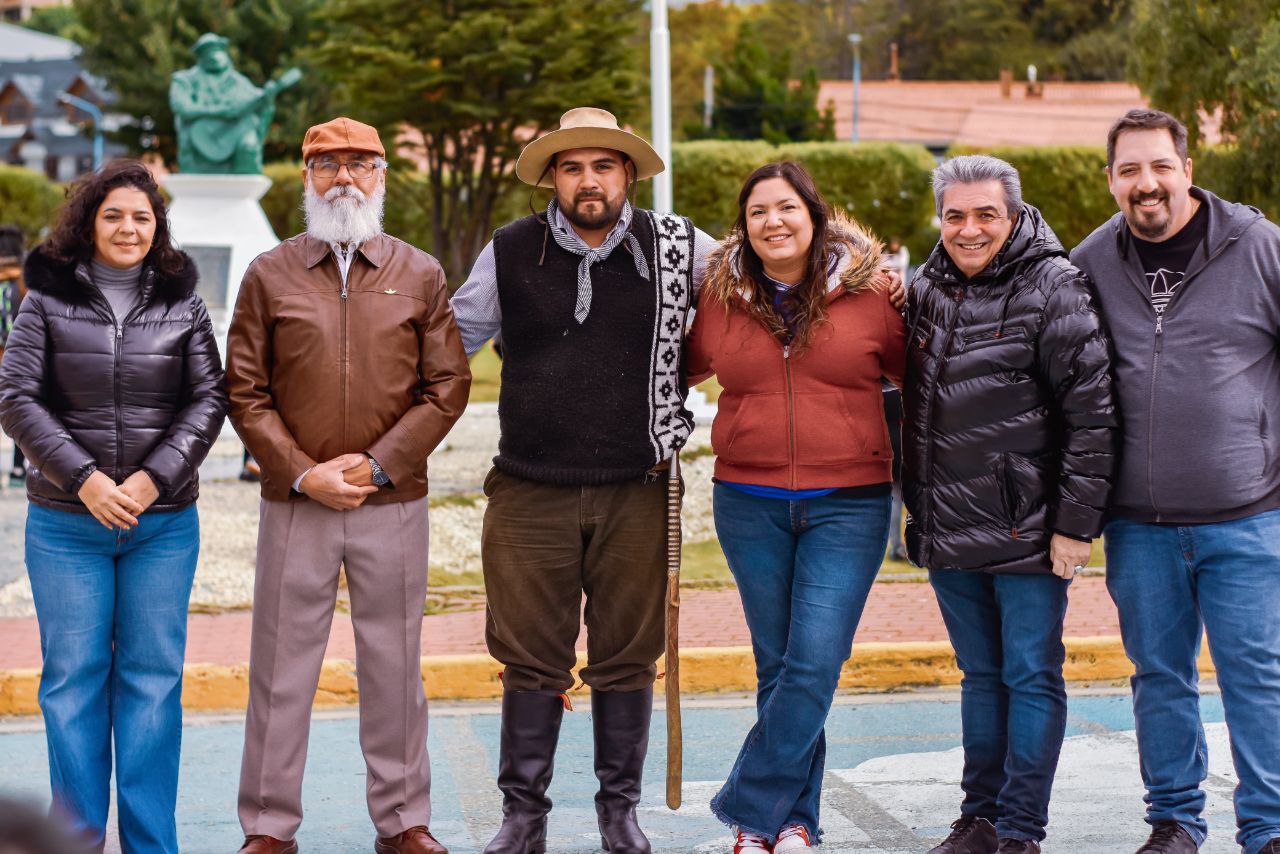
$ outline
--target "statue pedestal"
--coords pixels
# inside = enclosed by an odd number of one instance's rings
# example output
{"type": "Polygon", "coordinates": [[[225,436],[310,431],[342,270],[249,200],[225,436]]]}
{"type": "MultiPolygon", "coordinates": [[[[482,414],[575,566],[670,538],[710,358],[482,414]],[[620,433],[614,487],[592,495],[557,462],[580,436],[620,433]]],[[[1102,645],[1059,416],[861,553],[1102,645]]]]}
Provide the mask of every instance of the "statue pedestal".
{"type": "Polygon", "coordinates": [[[271,179],[259,174],[170,174],[163,182],[172,199],[168,212],[172,236],[177,244],[193,258],[200,273],[198,291],[209,310],[224,362],[226,357],[226,334],[244,272],[256,256],[280,243],[258,202],[271,186],[271,179]]]}

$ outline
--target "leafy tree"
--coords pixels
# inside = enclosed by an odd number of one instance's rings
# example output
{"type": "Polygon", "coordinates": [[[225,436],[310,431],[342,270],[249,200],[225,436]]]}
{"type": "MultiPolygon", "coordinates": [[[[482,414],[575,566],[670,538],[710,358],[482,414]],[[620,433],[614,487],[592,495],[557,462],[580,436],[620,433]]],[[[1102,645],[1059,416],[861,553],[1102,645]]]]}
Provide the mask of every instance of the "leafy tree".
{"type": "Polygon", "coordinates": [[[789,51],[771,52],[764,46],[755,27],[748,21],[740,25],[735,44],[727,59],[716,67],[715,106],[710,136],[723,139],[761,139],[774,143],[834,139],[834,120],[830,109],[821,114],[816,107],[818,80],[816,70],[810,67],[796,86],[791,79],[791,56],[789,51]]]}
{"type": "Polygon", "coordinates": [[[216,4],[200,0],[74,0],[75,25],[71,37],[84,47],[82,58],[89,70],[103,77],[117,98],[116,109],[135,118],[115,136],[135,151],[145,149],[144,138],[155,137],[154,147],[170,162],[176,160],[176,140],[168,96],[170,74],[195,63],[190,47],[204,31],[216,32],[230,39],[230,52],[237,69],[259,85],[294,65],[302,65],[307,77],[278,98],[275,126],[269,134],[264,154],[267,160],[296,155],[305,129],[319,117],[327,118],[330,112],[328,86],[322,68],[307,65],[302,52],[310,42],[325,38],[325,17],[317,13],[322,0],[225,0],[216,4]]]}
{"type": "Polygon", "coordinates": [[[1131,65],[1134,77],[1155,106],[1178,116],[1188,127],[1193,145],[1200,140],[1204,116],[1220,111],[1220,129],[1235,142],[1234,171],[1238,198],[1264,206],[1274,216],[1280,213],[1280,148],[1274,144],[1280,133],[1280,0],[1261,0],[1251,3],[1198,2],[1194,0],[1136,0],[1131,65]]]}
{"type": "Polygon", "coordinates": [[[40,32],[64,38],[71,38],[75,21],[75,12],[70,6],[48,6],[34,8],[26,20],[20,23],[24,27],[40,32]]]}
{"type": "MultiPolygon", "coordinates": [[[[672,128],[680,129],[687,126],[697,135],[702,119],[705,68],[723,62],[732,47],[735,35],[742,21],[747,20],[760,7],[739,5],[715,0],[708,0],[670,9],[669,16],[671,71],[672,128]]],[[[646,32],[640,52],[647,67],[648,57],[648,40],[646,32]]]]}
{"type": "Polygon", "coordinates": [[[1028,63],[1042,64],[1045,55],[1035,47],[1032,28],[1021,14],[1018,5],[999,0],[904,0],[902,14],[897,23],[897,36],[901,51],[903,77],[914,79],[996,79],[1002,67],[1025,68],[1028,63]]]}
{"type": "Polygon", "coordinates": [[[638,0],[594,0],[587,13],[577,0],[426,0],[415,4],[396,0],[334,0],[325,11],[335,28],[329,41],[314,51],[315,60],[328,68],[359,117],[386,130],[406,127],[419,136],[429,179],[429,195],[421,202],[430,214],[433,251],[441,261],[451,281],[458,283],[491,234],[496,201],[516,180],[511,170],[522,146],[535,134],[554,128],[564,110],[588,104],[608,109],[624,122],[643,110],[644,102],[637,98],[640,78],[630,40],[645,19],[638,0]]]}

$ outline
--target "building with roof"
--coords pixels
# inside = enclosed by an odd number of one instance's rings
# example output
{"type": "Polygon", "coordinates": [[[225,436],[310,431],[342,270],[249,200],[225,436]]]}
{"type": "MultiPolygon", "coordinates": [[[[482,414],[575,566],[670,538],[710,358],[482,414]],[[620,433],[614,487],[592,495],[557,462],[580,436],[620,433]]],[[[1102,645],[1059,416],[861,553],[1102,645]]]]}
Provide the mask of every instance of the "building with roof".
{"type": "MultiPolygon", "coordinates": [[[[109,112],[112,98],[103,81],[83,70],[78,61],[79,47],[68,40],[0,23],[0,162],[24,166],[58,181],[71,180],[93,168],[93,141],[87,131],[91,118],[83,111],[59,101],[59,96],[64,92],[95,104],[104,112],[103,131],[116,130],[127,117],[109,112]]],[[[121,146],[109,143],[105,147],[105,157],[121,156],[126,150],[121,146]]]]}
{"type": "MultiPolygon", "coordinates": [[[[1150,104],[1135,85],[1125,82],[1039,82],[1034,84],[1006,81],[943,81],[863,80],[859,92],[859,140],[921,143],[940,156],[952,145],[981,146],[1103,145],[1111,124],[1129,109],[1146,107],[1150,104]]],[[[819,109],[834,106],[836,139],[851,140],[853,125],[853,88],[851,80],[823,80],[820,85],[817,101],[819,109]]],[[[1220,142],[1217,122],[1207,118],[1202,124],[1205,143],[1220,142]]]]}
{"type": "Polygon", "coordinates": [[[48,7],[67,6],[71,5],[71,0],[0,0],[0,20],[14,23],[26,20],[35,9],[48,7]]]}

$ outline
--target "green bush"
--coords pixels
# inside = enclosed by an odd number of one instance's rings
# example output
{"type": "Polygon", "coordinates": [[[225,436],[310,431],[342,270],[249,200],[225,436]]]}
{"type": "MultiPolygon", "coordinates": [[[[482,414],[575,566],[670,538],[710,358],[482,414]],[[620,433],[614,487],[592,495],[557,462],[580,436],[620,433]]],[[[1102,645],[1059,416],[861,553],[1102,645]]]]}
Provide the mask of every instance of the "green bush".
{"type": "Polygon", "coordinates": [[[830,204],[843,209],[885,241],[896,236],[910,249],[913,257],[922,261],[937,240],[937,231],[932,227],[933,206],[929,175],[935,160],[923,146],[880,142],[854,144],[829,142],[791,144],[780,147],[780,155],[797,161],[807,169],[830,204]]]}
{"type": "Polygon", "coordinates": [[[1205,148],[1192,153],[1193,165],[1193,178],[1196,184],[1230,201],[1239,202],[1256,206],[1273,222],[1280,222],[1280,199],[1250,179],[1248,171],[1242,162],[1243,158],[1235,147],[1230,145],[1220,145],[1205,148]]]}
{"type": "MultiPolygon", "coordinates": [[[[1021,177],[1024,200],[1039,209],[1066,249],[1070,250],[1117,211],[1115,202],[1107,187],[1105,147],[1099,146],[1047,146],[1043,147],[996,147],[980,151],[1004,160],[1017,168],[1021,177]]],[[[978,149],[953,146],[947,157],[975,153],[978,149]]]]}
{"type": "Polygon", "coordinates": [[[896,235],[915,252],[927,251],[936,237],[929,227],[932,211],[927,177],[934,161],[923,146],[891,143],[792,143],[777,147],[758,141],[700,141],[674,144],[674,209],[692,219],[698,227],[715,237],[723,237],[737,216],[737,197],[743,182],[755,168],[773,160],[792,159],[804,165],[829,203],[845,210],[884,239],[896,235]]]}
{"type": "Polygon", "coordinates": [[[48,180],[45,176],[24,168],[0,164],[0,224],[13,224],[21,228],[28,245],[33,245],[42,238],[46,229],[52,224],[55,213],[63,199],[63,194],[58,185],[48,180]]]}
{"type": "Polygon", "coordinates": [[[696,141],[673,144],[673,206],[676,212],[691,219],[695,225],[715,238],[723,238],[737,217],[737,196],[743,181],[755,168],[775,158],[777,149],[767,143],[758,141],[696,141]]]}
{"type": "Polygon", "coordinates": [[[264,165],[263,174],[272,180],[272,185],[261,199],[260,203],[276,235],[282,240],[302,232],[305,228],[303,209],[303,182],[301,174],[301,164],[297,162],[278,162],[264,165]]]}

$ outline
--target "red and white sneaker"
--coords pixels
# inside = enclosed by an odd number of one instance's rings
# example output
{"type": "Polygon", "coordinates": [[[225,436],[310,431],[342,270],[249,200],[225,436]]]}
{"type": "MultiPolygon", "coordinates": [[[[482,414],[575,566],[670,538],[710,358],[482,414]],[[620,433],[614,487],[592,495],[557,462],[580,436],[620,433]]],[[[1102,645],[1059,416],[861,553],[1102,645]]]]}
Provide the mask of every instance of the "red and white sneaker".
{"type": "Polygon", "coordinates": [[[791,825],[782,829],[779,833],[778,838],[772,850],[776,854],[812,854],[812,849],[808,832],[804,826],[798,825],[791,825]]]}
{"type": "Polygon", "coordinates": [[[769,852],[774,850],[765,837],[752,832],[738,829],[733,854],[744,854],[748,852],[769,852]]]}

